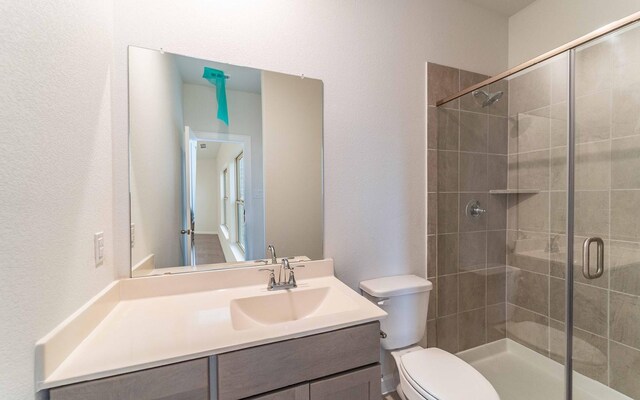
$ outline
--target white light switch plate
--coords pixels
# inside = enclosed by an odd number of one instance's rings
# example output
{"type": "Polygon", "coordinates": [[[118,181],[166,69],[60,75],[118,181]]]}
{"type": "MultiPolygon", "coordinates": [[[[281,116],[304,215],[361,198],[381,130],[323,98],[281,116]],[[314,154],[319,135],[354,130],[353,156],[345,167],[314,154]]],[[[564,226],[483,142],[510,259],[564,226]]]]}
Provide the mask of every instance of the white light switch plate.
{"type": "Polygon", "coordinates": [[[104,232],[99,232],[94,234],[94,249],[95,261],[95,265],[98,266],[102,264],[104,260],[104,232]]]}

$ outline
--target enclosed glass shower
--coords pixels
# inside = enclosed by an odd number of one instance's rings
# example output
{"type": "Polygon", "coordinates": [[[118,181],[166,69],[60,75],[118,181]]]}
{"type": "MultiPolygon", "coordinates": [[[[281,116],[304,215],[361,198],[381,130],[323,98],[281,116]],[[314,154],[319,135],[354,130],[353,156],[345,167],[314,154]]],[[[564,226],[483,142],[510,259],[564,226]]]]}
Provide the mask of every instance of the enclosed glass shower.
{"type": "Polygon", "coordinates": [[[640,25],[636,16],[590,35],[497,80],[471,72],[429,64],[428,195],[428,244],[429,248],[428,275],[436,282],[428,324],[429,343],[459,354],[488,378],[504,400],[549,399],[640,399],[640,25]]]}

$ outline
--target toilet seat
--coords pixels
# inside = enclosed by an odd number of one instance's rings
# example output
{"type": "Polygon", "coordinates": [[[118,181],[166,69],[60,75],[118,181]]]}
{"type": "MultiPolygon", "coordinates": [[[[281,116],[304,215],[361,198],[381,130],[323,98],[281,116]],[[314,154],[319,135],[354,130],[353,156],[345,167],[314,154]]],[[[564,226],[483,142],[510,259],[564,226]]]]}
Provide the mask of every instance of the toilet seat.
{"type": "Polygon", "coordinates": [[[405,381],[411,388],[402,388],[407,392],[415,391],[422,399],[435,400],[499,400],[498,394],[486,378],[470,365],[452,354],[437,348],[430,348],[407,352],[396,358],[400,361],[398,367],[401,376],[401,382],[405,381]]]}

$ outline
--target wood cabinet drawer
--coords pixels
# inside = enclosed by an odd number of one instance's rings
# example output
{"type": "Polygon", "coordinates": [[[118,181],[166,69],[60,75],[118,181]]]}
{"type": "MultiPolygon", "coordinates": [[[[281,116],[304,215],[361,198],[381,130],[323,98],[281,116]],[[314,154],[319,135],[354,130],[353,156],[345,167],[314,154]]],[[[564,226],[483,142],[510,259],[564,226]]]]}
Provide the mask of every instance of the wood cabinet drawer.
{"type": "Polygon", "coordinates": [[[380,353],[379,340],[379,322],[374,322],[311,336],[284,341],[218,355],[218,400],[235,400],[257,395],[281,388],[316,379],[379,362],[380,353]]]}
{"type": "Polygon", "coordinates": [[[377,400],[381,399],[381,369],[379,364],[368,367],[313,382],[310,385],[310,400],[377,400]]]}
{"type": "Polygon", "coordinates": [[[262,395],[259,395],[245,400],[309,400],[309,383],[304,384],[300,385],[262,395]]]}
{"type": "Polygon", "coordinates": [[[50,390],[50,400],[187,400],[209,400],[209,377],[208,358],[194,360],[130,373],[56,388],[50,390]]]}

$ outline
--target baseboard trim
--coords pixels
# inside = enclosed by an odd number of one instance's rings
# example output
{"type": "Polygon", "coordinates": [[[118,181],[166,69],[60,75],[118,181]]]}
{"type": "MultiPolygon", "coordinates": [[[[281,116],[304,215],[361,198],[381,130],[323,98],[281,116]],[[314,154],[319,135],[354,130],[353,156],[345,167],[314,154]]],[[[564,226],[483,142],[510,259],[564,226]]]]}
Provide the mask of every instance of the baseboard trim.
{"type": "Polygon", "coordinates": [[[396,391],[399,379],[396,373],[387,375],[383,375],[381,379],[381,390],[383,395],[396,391]]]}

